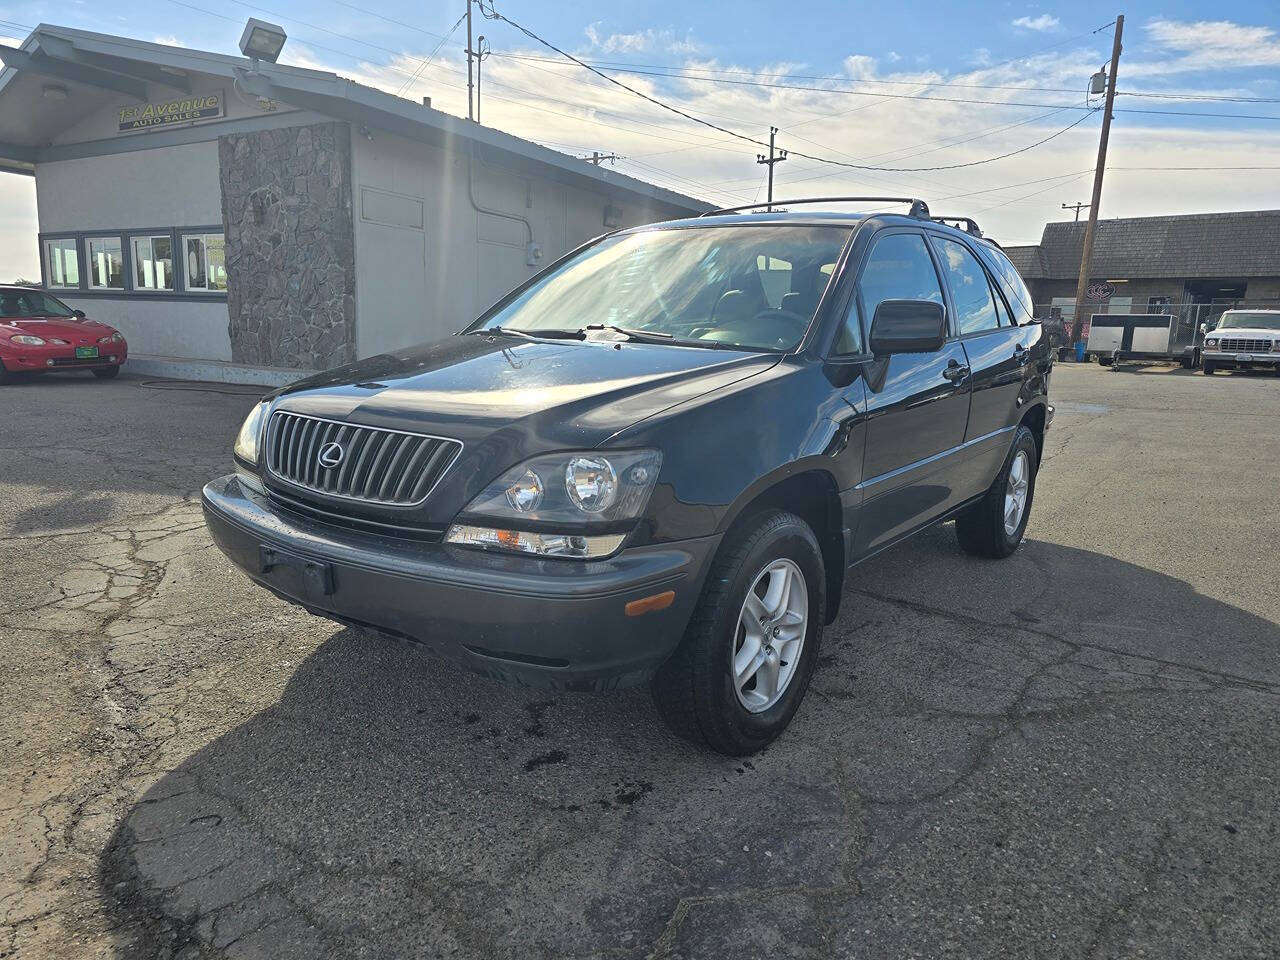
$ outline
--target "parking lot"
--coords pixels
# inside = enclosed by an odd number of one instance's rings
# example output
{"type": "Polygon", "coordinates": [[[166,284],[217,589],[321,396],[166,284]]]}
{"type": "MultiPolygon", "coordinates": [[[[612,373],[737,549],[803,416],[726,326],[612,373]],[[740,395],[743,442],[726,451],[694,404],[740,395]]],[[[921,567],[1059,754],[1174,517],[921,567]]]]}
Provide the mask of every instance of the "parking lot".
{"type": "Polygon", "coordinates": [[[962,555],[947,524],[855,569],[807,701],[783,738],[749,762],[720,758],[671,737],[642,690],[602,696],[515,690],[303,612],[249,585],[208,541],[199,512],[200,484],[228,468],[231,437],[257,393],[247,388],[53,378],[5,387],[0,454],[0,653],[4,679],[0,692],[0,957],[820,957],[1255,958],[1280,954],[1280,621],[1276,535],[1280,522],[1280,377],[1058,366],[1051,391],[1057,406],[1025,546],[1007,563],[962,555]]]}

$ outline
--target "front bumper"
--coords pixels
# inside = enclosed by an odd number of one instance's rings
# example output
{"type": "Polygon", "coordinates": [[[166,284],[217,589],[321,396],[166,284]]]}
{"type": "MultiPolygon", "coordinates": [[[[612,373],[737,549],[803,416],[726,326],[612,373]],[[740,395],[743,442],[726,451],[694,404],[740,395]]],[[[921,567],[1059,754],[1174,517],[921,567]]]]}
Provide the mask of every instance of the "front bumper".
{"type": "Polygon", "coordinates": [[[38,347],[11,348],[0,355],[0,362],[9,372],[16,373],[22,372],[29,373],[61,372],[82,369],[100,369],[122,365],[127,359],[127,343],[118,343],[98,346],[99,356],[92,358],[76,358],[74,347],[57,345],[38,347]]]}
{"type": "Polygon", "coordinates": [[[719,540],[718,536],[626,549],[608,560],[587,562],[507,556],[457,546],[391,538],[321,524],[274,508],[266,498],[230,474],[206,485],[202,497],[206,524],[219,548],[254,581],[316,614],[416,643],[470,669],[511,682],[552,689],[604,690],[644,681],[669,657],[683,634],[719,540]],[[624,614],[626,603],[670,590],[676,592],[672,606],[635,617],[624,614]]]}
{"type": "Polygon", "coordinates": [[[1217,350],[1201,349],[1201,362],[1209,361],[1217,366],[1224,367],[1234,366],[1243,368],[1256,367],[1266,367],[1273,368],[1280,364],[1280,351],[1272,351],[1252,353],[1228,352],[1217,350]]]}

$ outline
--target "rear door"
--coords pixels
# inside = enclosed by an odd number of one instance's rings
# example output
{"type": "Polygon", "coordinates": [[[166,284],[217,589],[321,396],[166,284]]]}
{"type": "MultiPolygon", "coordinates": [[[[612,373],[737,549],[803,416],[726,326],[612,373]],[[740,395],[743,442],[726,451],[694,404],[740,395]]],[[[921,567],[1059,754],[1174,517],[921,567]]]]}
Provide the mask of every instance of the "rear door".
{"type": "Polygon", "coordinates": [[[957,481],[972,495],[987,489],[1001,465],[1019,417],[1019,399],[1031,358],[1022,329],[1014,325],[1010,308],[997,284],[968,243],[956,237],[931,234],[931,239],[951,294],[954,328],[970,368],[970,403],[964,453],[958,463],[957,481]]]}
{"type": "MultiPolygon", "coordinates": [[[[860,554],[876,550],[949,509],[959,498],[953,479],[954,457],[962,448],[969,407],[966,354],[961,344],[953,338],[937,353],[901,354],[876,360],[865,369],[867,424],[862,488],[864,500],[854,548],[860,554]]],[[[902,227],[877,234],[859,278],[857,304],[868,332],[878,304],[887,299],[913,299],[945,302],[937,266],[922,231],[902,227]]]]}

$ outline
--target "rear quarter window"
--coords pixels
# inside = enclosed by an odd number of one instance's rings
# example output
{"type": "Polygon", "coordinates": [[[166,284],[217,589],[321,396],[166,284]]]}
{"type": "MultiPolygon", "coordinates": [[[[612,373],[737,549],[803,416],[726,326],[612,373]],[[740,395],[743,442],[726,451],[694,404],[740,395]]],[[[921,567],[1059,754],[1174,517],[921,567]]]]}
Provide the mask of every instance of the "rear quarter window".
{"type": "Polygon", "coordinates": [[[1001,251],[984,243],[978,243],[983,255],[992,269],[1009,305],[1013,312],[1015,322],[1020,325],[1031,321],[1034,316],[1034,308],[1029,290],[1008,257],[1001,251]]]}

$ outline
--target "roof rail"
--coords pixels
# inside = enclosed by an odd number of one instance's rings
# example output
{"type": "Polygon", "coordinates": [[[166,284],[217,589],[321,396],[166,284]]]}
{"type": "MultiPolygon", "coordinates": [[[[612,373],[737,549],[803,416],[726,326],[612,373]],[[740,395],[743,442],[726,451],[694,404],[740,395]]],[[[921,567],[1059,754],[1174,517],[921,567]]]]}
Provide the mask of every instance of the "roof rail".
{"type": "Polygon", "coordinates": [[[762,207],[773,207],[838,202],[878,202],[910,204],[909,215],[920,219],[930,219],[929,209],[925,201],[917,198],[876,196],[832,196],[768,201],[712,210],[699,215],[703,217],[750,210],[762,207]]]}
{"type": "Polygon", "coordinates": [[[936,222],[947,224],[951,224],[971,235],[978,238],[983,238],[983,233],[976,221],[969,217],[951,216],[933,216],[929,218],[936,222]]]}

